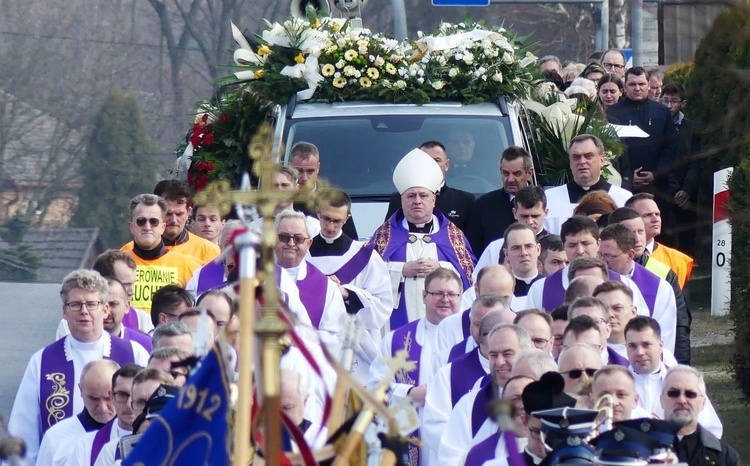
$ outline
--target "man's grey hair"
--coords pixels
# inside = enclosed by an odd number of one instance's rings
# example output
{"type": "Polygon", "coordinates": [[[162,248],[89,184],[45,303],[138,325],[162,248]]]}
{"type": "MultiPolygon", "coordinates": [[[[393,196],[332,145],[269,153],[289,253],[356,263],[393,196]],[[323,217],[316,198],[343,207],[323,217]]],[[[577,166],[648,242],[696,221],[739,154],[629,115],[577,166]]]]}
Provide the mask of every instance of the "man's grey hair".
{"type": "Polygon", "coordinates": [[[227,242],[232,234],[237,230],[245,226],[242,221],[235,219],[227,220],[222,229],[219,235],[218,243],[223,250],[227,246],[227,242]]]}
{"type": "Polygon", "coordinates": [[[98,360],[91,361],[84,366],[81,372],[79,380],[82,383],[85,379],[86,375],[92,370],[99,366],[105,367],[109,366],[113,373],[120,369],[120,365],[115,361],[107,359],[100,359],[98,360]]]}
{"type": "Polygon", "coordinates": [[[77,288],[92,292],[97,291],[103,304],[109,300],[109,287],[106,280],[99,272],[88,269],[78,269],[68,274],[63,280],[60,292],[63,305],[67,304],[70,291],[77,288]]]}
{"type": "Polygon", "coordinates": [[[592,141],[595,145],[600,156],[604,154],[604,145],[601,139],[594,135],[590,134],[581,134],[571,139],[568,148],[568,153],[570,156],[570,151],[573,145],[579,143],[587,141],[592,141]]]}
{"type": "Polygon", "coordinates": [[[154,349],[150,356],[148,362],[150,363],[153,359],[162,360],[168,360],[172,358],[175,358],[180,361],[186,359],[189,355],[183,351],[175,347],[171,346],[166,346],[154,349]]]}
{"type": "Polygon", "coordinates": [[[134,211],[138,205],[142,204],[148,206],[158,205],[158,206],[162,212],[162,218],[167,215],[168,206],[166,200],[163,198],[154,194],[144,193],[145,194],[140,194],[132,198],[130,202],[130,215],[132,220],[134,211]]]}
{"type": "Polygon", "coordinates": [[[192,337],[190,330],[184,322],[179,321],[177,322],[168,323],[157,326],[152,333],[152,347],[155,349],[160,347],[159,342],[162,337],[175,337],[183,335],[190,335],[192,337]]]}
{"type": "Polygon", "coordinates": [[[497,305],[502,305],[506,309],[510,309],[508,299],[507,299],[499,295],[491,294],[484,294],[477,297],[472,304],[470,310],[470,316],[472,316],[476,308],[480,306],[487,308],[491,308],[497,305]]]}
{"type": "Polygon", "coordinates": [[[292,210],[287,210],[285,209],[278,213],[275,218],[274,225],[275,230],[278,231],[279,226],[282,221],[286,219],[297,219],[301,220],[305,226],[305,230],[308,237],[311,237],[311,233],[307,222],[307,218],[304,213],[292,210]]]}
{"type": "Polygon", "coordinates": [[[516,335],[519,342],[520,350],[523,351],[533,349],[533,344],[530,336],[526,329],[516,324],[501,323],[492,328],[487,338],[491,339],[496,332],[506,329],[509,329],[515,332],[516,335]]]}
{"type": "Polygon", "coordinates": [[[536,348],[533,348],[522,351],[517,357],[514,363],[514,367],[518,365],[521,360],[526,360],[530,369],[533,372],[535,380],[539,380],[545,372],[557,372],[557,365],[550,353],[536,348]]]}
{"type": "Polygon", "coordinates": [[[541,57],[538,61],[538,62],[540,66],[547,62],[552,61],[556,63],[561,70],[562,70],[562,64],[560,60],[557,56],[553,55],[548,55],[541,57]]]}
{"type": "Polygon", "coordinates": [[[299,171],[295,168],[289,165],[284,164],[277,167],[277,173],[285,175],[289,177],[295,185],[298,183],[299,175],[299,171]]]}
{"type": "Polygon", "coordinates": [[[667,387],[666,381],[672,374],[677,373],[688,373],[692,374],[696,376],[698,381],[698,387],[702,395],[706,396],[706,383],[702,372],[695,368],[687,365],[679,364],[678,365],[671,367],[668,371],[665,377],[663,385],[663,389],[665,392],[668,388],[667,387]]]}
{"type": "Polygon", "coordinates": [[[281,358],[280,367],[282,383],[288,383],[288,380],[285,380],[284,373],[294,372],[298,374],[299,385],[298,386],[298,390],[300,397],[304,400],[308,395],[308,387],[310,382],[308,380],[307,374],[297,366],[298,360],[292,357],[285,358],[281,358]]]}

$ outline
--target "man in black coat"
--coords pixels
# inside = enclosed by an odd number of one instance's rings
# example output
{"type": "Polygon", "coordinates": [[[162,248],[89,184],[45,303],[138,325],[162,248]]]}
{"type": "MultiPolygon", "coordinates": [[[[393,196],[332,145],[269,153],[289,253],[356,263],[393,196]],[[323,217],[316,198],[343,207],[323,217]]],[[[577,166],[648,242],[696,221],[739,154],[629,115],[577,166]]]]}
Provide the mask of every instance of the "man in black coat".
{"type": "MultiPolygon", "coordinates": [[[[468,224],[474,210],[475,198],[473,194],[447,186],[444,178],[443,183],[437,192],[436,205],[436,209],[442,213],[461,230],[466,234],[468,224]]],[[[450,167],[450,161],[445,146],[441,143],[437,141],[427,141],[418,148],[430,155],[438,164],[443,172],[444,176],[450,167]]],[[[392,194],[389,202],[388,211],[385,218],[386,222],[392,216],[395,211],[401,208],[401,196],[397,192],[392,194]]]]}
{"type": "Polygon", "coordinates": [[[512,210],[514,206],[513,199],[519,190],[529,185],[533,177],[533,166],[530,154],[522,147],[512,146],[505,149],[500,157],[499,168],[503,188],[486,193],[477,200],[475,206],[475,213],[472,217],[466,234],[475,253],[479,257],[489,243],[503,236],[505,229],[512,223],[516,222],[512,210]]]}
{"type": "Polygon", "coordinates": [[[741,464],[738,453],[730,446],[720,440],[698,423],[698,415],[704,407],[706,401],[705,382],[701,373],[690,366],[678,365],[669,370],[663,383],[661,401],[666,419],[677,423],[682,426],[678,433],[678,439],[675,443],[674,450],[680,462],[695,466],[707,465],[718,466],[732,466],[741,464]]]}
{"type": "Polygon", "coordinates": [[[625,95],[619,102],[607,108],[607,115],[610,122],[622,125],[635,125],[648,134],[648,138],[625,138],[626,150],[622,166],[623,187],[635,193],[645,191],[656,195],[663,203],[667,201],[667,180],[668,170],[676,155],[677,147],[677,131],[668,107],[659,102],[648,99],[649,85],[646,71],[643,67],[637,66],[627,70],[625,74],[625,95]]]}

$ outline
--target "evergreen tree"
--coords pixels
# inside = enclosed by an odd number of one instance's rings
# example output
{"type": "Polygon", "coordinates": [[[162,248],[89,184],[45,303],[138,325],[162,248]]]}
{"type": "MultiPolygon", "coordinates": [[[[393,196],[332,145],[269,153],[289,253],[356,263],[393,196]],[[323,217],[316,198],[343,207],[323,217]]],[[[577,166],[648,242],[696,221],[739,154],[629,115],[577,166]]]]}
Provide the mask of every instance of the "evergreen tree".
{"type": "Polygon", "coordinates": [[[83,186],[78,190],[79,202],[72,224],[81,227],[99,227],[101,239],[106,247],[118,248],[130,238],[127,226],[129,219],[129,201],[135,195],[152,191],[156,180],[157,158],[138,103],[119,88],[115,88],[109,94],[95,120],[85,159],[82,164],[83,186]]]}
{"type": "Polygon", "coordinates": [[[5,281],[32,282],[36,280],[37,272],[41,265],[41,259],[36,253],[32,251],[31,246],[23,242],[24,236],[31,222],[28,218],[20,215],[16,215],[10,218],[0,230],[0,237],[8,243],[10,247],[0,249],[0,280],[5,281]]]}

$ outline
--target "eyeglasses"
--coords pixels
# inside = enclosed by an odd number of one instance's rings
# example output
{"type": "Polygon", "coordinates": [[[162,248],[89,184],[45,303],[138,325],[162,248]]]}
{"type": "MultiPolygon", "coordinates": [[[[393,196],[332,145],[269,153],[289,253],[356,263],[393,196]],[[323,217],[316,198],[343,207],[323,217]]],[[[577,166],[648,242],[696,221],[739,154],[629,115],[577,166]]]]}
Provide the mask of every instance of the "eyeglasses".
{"type": "Polygon", "coordinates": [[[161,222],[161,219],[153,217],[149,218],[143,217],[137,217],[136,222],[137,226],[142,227],[146,225],[146,223],[149,223],[151,227],[155,228],[158,227],[161,222]]]}
{"type": "Polygon", "coordinates": [[[679,398],[681,394],[684,394],[685,398],[690,399],[695,399],[702,395],[697,392],[693,390],[668,389],[666,393],[667,397],[674,399],[679,398]]]}
{"type": "Polygon", "coordinates": [[[324,215],[319,215],[319,220],[324,223],[336,225],[343,225],[348,219],[349,218],[343,219],[334,219],[324,215]]]}
{"type": "Polygon", "coordinates": [[[459,293],[447,292],[434,292],[426,291],[426,295],[427,294],[433,297],[437,297],[439,299],[447,299],[454,300],[460,298],[461,295],[459,293]]]}
{"type": "Polygon", "coordinates": [[[279,242],[283,244],[288,244],[290,240],[293,240],[294,244],[298,245],[302,244],[310,238],[305,237],[301,235],[291,235],[284,233],[279,233],[277,236],[279,242]]]}
{"type": "Polygon", "coordinates": [[[606,68],[623,69],[626,67],[623,65],[612,63],[604,62],[603,65],[606,68]]]}
{"type": "Polygon", "coordinates": [[[669,99],[665,98],[660,100],[664,105],[670,105],[682,103],[684,100],[673,99],[669,99]]]}
{"type": "Polygon", "coordinates": [[[113,397],[115,402],[120,403],[124,403],[129,399],[131,395],[129,393],[122,391],[116,391],[118,392],[114,392],[113,397]]]}
{"type": "Polygon", "coordinates": [[[141,399],[137,399],[139,400],[132,400],[131,402],[131,406],[134,410],[138,412],[142,412],[147,404],[147,400],[141,399]]]}
{"type": "Polygon", "coordinates": [[[83,309],[84,305],[88,311],[96,311],[102,303],[101,301],[89,301],[85,302],[70,302],[65,304],[71,311],[75,312],[79,312],[83,309]]]}
{"type": "Polygon", "coordinates": [[[595,373],[596,373],[598,369],[590,368],[584,369],[575,369],[565,372],[561,372],[561,374],[568,374],[571,379],[579,379],[583,375],[584,371],[588,377],[593,377],[595,373]]]}
{"type": "Polygon", "coordinates": [[[539,338],[533,338],[532,341],[535,347],[539,349],[546,347],[550,340],[549,339],[539,338]]]}

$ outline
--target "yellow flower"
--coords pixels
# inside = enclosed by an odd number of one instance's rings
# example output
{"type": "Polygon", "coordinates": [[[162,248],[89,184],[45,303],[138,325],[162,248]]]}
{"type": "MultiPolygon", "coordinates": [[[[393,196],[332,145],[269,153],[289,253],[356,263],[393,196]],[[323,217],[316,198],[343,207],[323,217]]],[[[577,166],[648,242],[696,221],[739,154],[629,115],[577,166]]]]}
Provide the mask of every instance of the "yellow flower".
{"type": "Polygon", "coordinates": [[[379,76],[379,72],[376,68],[372,68],[372,67],[367,69],[367,75],[372,79],[377,79],[379,76]]]}
{"type": "Polygon", "coordinates": [[[268,54],[272,53],[271,52],[270,48],[266,45],[261,45],[258,49],[258,55],[262,56],[268,54]]]}
{"type": "Polygon", "coordinates": [[[345,60],[350,61],[354,59],[358,55],[356,51],[349,49],[351,50],[347,50],[344,55],[345,60]]]}
{"type": "Polygon", "coordinates": [[[331,27],[334,32],[336,32],[340,30],[341,26],[339,23],[335,22],[333,22],[331,27]]]}
{"type": "Polygon", "coordinates": [[[260,69],[254,72],[255,79],[262,79],[264,76],[264,70],[262,69],[260,69]]]}
{"type": "Polygon", "coordinates": [[[294,59],[296,63],[301,64],[305,63],[305,59],[302,53],[299,53],[294,59]]]}
{"type": "Polygon", "coordinates": [[[322,68],[321,72],[323,76],[328,77],[333,76],[334,72],[335,74],[335,69],[334,65],[330,64],[325,64],[322,68]]]}
{"type": "Polygon", "coordinates": [[[359,80],[360,85],[364,88],[369,88],[372,84],[371,80],[369,78],[365,77],[361,77],[359,80]]]}
{"type": "Polygon", "coordinates": [[[386,72],[392,75],[394,75],[397,73],[397,69],[396,68],[393,64],[389,63],[388,62],[385,66],[386,72]]]}
{"type": "Polygon", "coordinates": [[[321,23],[319,18],[316,18],[314,22],[309,26],[312,28],[317,28],[319,27],[321,23]]]}
{"type": "Polygon", "coordinates": [[[340,77],[335,78],[333,82],[333,86],[337,88],[343,88],[346,84],[346,80],[345,78],[340,76],[340,77]]]}

